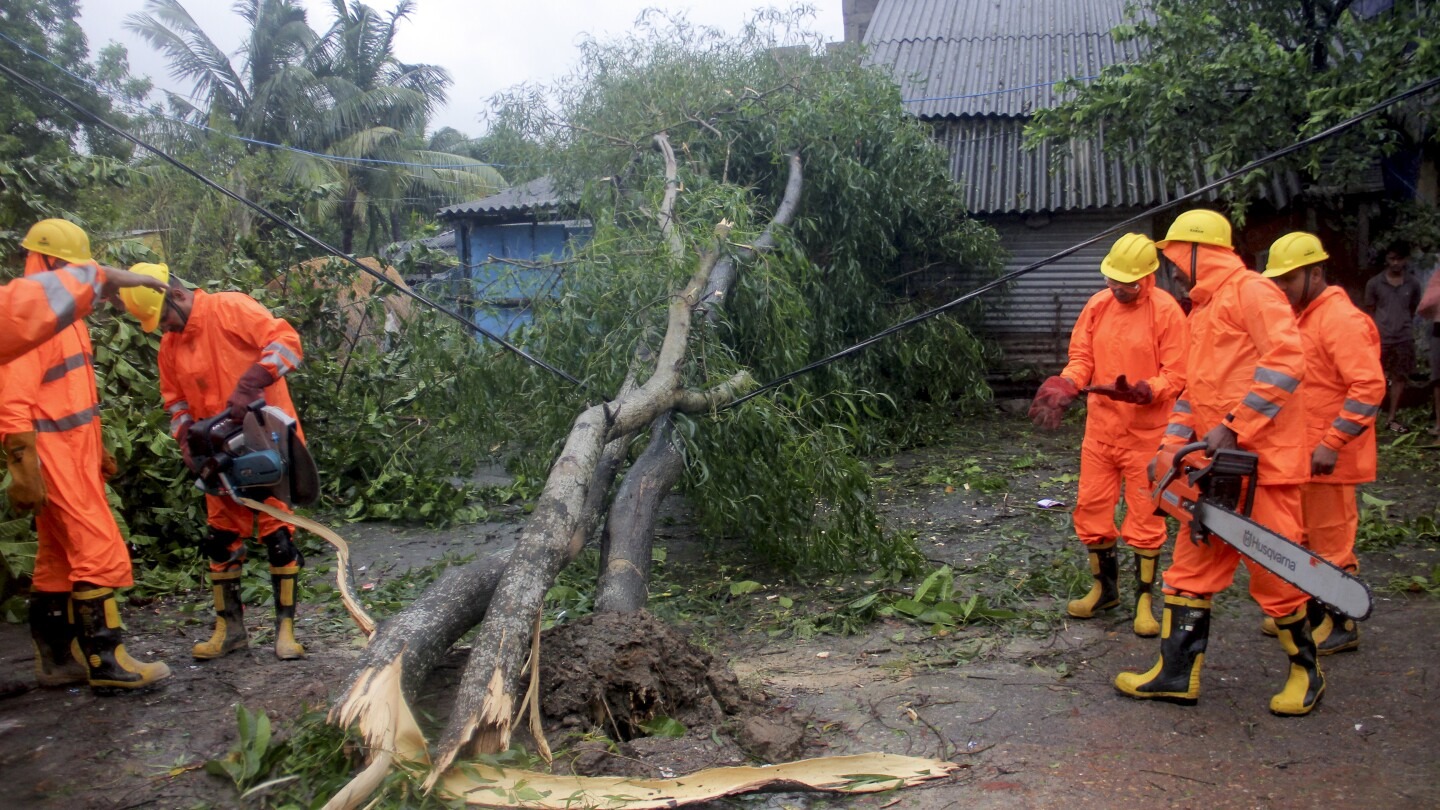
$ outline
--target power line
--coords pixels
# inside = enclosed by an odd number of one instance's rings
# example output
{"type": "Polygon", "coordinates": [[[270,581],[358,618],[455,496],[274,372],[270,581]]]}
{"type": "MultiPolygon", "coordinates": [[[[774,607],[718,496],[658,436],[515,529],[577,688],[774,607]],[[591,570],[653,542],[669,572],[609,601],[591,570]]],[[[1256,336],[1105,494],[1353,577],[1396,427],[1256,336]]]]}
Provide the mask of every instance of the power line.
{"type": "Polygon", "coordinates": [[[1260,167],[1338,134],[1371,116],[1401,101],[1440,86],[1440,77],[1435,77],[1394,95],[1357,114],[1314,135],[1270,153],[1195,190],[1184,194],[1113,225],[1097,234],[1043,259],[999,277],[949,302],[911,317],[889,327],[854,345],[774,379],[724,405],[721,409],[734,407],[790,380],[861,351],[890,336],[943,313],[1035,270],[1053,263],[1155,214],[1206,194],[1260,167]]]}
{"type": "MultiPolygon", "coordinates": [[[[121,106],[132,115],[147,116],[203,131],[222,137],[253,145],[277,149],[337,162],[363,166],[367,164],[433,169],[461,169],[481,166],[493,168],[532,168],[527,164],[505,164],[480,162],[455,164],[432,164],[341,156],[307,150],[292,146],[264,141],[218,130],[203,124],[162,114],[122,100],[121,106]]],[[[0,39],[10,43],[29,55],[46,63],[73,79],[87,89],[101,95],[108,95],[105,90],[87,79],[58,64],[0,31],[0,39]]]]}
{"type": "Polygon", "coordinates": [[[382,283],[453,319],[467,328],[495,342],[529,362],[550,372],[588,391],[590,387],[566,372],[545,362],[457,313],[394,281],[381,272],[370,269],[355,259],[260,205],[239,195],[209,178],[166,152],[114,125],[59,92],[16,71],[0,61],[0,71],[34,91],[52,97],[117,135],[149,151],[195,179],[286,229],[303,240],[353,266],[382,283]]]}

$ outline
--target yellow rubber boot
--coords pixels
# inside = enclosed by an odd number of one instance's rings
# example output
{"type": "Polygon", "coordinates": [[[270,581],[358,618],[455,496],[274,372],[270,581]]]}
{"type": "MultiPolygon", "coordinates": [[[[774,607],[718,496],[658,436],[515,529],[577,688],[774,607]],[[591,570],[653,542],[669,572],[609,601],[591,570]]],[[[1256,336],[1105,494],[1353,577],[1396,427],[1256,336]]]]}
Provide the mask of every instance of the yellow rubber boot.
{"type": "Polygon", "coordinates": [[[131,657],[126,650],[123,641],[123,630],[113,589],[106,587],[87,587],[74,591],[72,595],[80,646],[86,658],[89,685],[93,688],[140,689],[170,676],[171,670],[162,662],[142,662],[131,657]]]}
{"type": "Polygon", "coordinates": [[[1094,580],[1090,590],[1082,599],[1069,601],[1067,605],[1067,613],[1074,618],[1092,618],[1100,611],[1116,607],[1119,603],[1118,584],[1118,561],[1114,539],[1104,544],[1087,546],[1090,570],[1094,580]]]}
{"type": "Polygon", "coordinates": [[[305,653],[304,647],[295,639],[294,630],[297,578],[300,566],[297,562],[284,566],[270,566],[274,591],[276,618],[275,623],[275,643],[274,648],[276,657],[282,660],[290,660],[303,658],[305,653]]]}
{"type": "Polygon", "coordinates": [[[1310,630],[1306,606],[1302,606],[1290,615],[1276,620],[1278,637],[1290,661],[1286,682],[1281,692],[1272,697],[1269,706],[1271,713],[1282,716],[1302,716],[1310,713],[1321,700],[1325,687],[1325,680],[1318,664],[1318,652],[1310,630]]]}
{"type": "Polygon", "coordinates": [[[1154,617],[1152,592],[1157,572],[1161,549],[1134,549],[1136,568],[1136,604],[1133,631],[1137,636],[1146,638],[1158,636],[1161,631],[1160,625],[1154,617]]]}
{"type": "Polygon", "coordinates": [[[32,592],[29,607],[29,622],[35,650],[35,670],[38,684],[43,687],[55,687],[87,683],[88,669],[76,643],[73,612],[69,592],[32,592]]]}
{"type": "Polygon", "coordinates": [[[1193,705],[1199,700],[1200,678],[1209,632],[1211,605],[1210,599],[1165,595],[1162,618],[1160,658],[1151,669],[1143,673],[1121,672],[1114,680],[1115,689],[1130,697],[1193,705]]]}
{"type": "MultiPolygon", "coordinates": [[[[1320,605],[1318,611],[1324,615],[1323,626],[1323,633],[1311,630],[1316,643],[1318,654],[1324,656],[1336,653],[1357,650],[1359,646],[1358,622],[1350,618],[1320,605]]],[[[1311,616],[1312,626],[1315,620],[1315,613],[1312,608],[1311,616]]],[[[1311,605],[1319,605],[1312,601],[1311,605]]]]}
{"type": "Polygon", "coordinates": [[[1276,626],[1275,619],[1266,615],[1262,620],[1260,627],[1261,632],[1265,635],[1272,637],[1278,636],[1278,630],[1276,626]]]}
{"type": "Polygon", "coordinates": [[[192,655],[195,659],[208,660],[219,658],[233,651],[248,647],[248,635],[243,620],[243,602],[241,598],[241,578],[243,571],[238,567],[231,571],[211,572],[210,577],[216,617],[215,627],[210,638],[193,646],[192,655]]]}

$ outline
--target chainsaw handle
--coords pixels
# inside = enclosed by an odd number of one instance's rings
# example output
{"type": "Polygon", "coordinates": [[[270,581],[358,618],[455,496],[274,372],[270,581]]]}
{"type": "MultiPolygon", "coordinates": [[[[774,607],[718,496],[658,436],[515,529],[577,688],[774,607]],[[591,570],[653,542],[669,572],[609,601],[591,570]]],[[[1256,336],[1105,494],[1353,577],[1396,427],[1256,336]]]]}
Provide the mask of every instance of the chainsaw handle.
{"type": "Polygon", "coordinates": [[[1185,445],[1175,451],[1170,469],[1165,471],[1154,488],[1152,498],[1158,498],[1160,493],[1167,488],[1183,468],[1182,464],[1185,457],[1198,450],[1205,450],[1207,446],[1206,442],[1200,441],[1185,445]]]}

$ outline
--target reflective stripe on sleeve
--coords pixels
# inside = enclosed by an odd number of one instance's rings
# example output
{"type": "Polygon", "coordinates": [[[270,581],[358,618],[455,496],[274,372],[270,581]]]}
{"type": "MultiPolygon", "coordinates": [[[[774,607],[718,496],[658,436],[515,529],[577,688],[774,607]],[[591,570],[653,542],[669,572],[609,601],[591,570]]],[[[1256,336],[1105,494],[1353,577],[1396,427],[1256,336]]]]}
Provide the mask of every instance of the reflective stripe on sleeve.
{"type": "Polygon", "coordinates": [[[299,366],[299,358],[287,347],[279,343],[271,343],[262,351],[261,363],[269,363],[275,367],[280,375],[299,366]]]}
{"type": "Polygon", "coordinates": [[[56,319],[56,332],[70,325],[75,319],[77,303],[75,298],[56,274],[50,273],[42,273],[29,279],[39,284],[44,291],[49,306],[56,319]]]}
{"type": "Polygon", "coordinates": [[[1357,415],[1367,417],[1374,417],[1378,415],[1380,411],[1380,405],[1373,405],[1347,398],[1344,402],[1343,409],[1357,415]]]}
{"type": "Polygon", "coordinates": [[[1334,419],[1332,426],[1343,433],[1353,436],[1358,436],[1362,434],[1366,428],[1366,426],[1357,422],[1341,417],[1334,419]]]}
{"type": "Polygon", "coordinates": [[[1187,426],[1179,424],[1170,424],[1165,431],[1166,435],[1170,435],[1179,437],[1189,440],[1193,440],[1196,436],[1195,430],[1187,426]]]}
{"type": "Polygon", "coordinates": [[[92,366],[92,356],[85,353],[79,353],[65,358],[62,362],[46,370],[42,378],[42,383],[50,383],[60,380],[71,371],[82,368],[88,368],[92,366]]]}
{"type": "Polygon", "coordinates": [[[1181,399],[1177,399],[1174,404],[1173,408],[1173,412],[1187,414],[1192,414],[1192,409],[1190,404],[1187,400],[1181,399]]]}
{"type": "Polygon", "coordinates": [[[57,420],[35,419],[35,428],[37,432],[47,433],[56,432],[62,432],[86,425],[98,418],[99,414],[99,406],[95,405],[81,411],[61,418],[57,420]]]}
{"type": "Polygon", "coordinates": [[[187,413],[173,417],[170,423],[170,434],[177,437],[183,429],[190,423],[194,421],[192,417],[187,413]]]}
{"type": "Polygon", "coordinates": [[[1299,380],[1287,374],[1262,367],[1257,367],[1253,376],[1256,382],[1268,384],[1280,388],[1288,393],[1294,393],[1299,384],[1299,380]]]}
{"type": "Polygon", "coordinates": [[[1274,419],[1276,415],[1280,412],[1281,406],[1268,400],[1253,392],[1249,392],[1242,401],[1243,405],[1259,413],[1268,419],[1274,419]]]}

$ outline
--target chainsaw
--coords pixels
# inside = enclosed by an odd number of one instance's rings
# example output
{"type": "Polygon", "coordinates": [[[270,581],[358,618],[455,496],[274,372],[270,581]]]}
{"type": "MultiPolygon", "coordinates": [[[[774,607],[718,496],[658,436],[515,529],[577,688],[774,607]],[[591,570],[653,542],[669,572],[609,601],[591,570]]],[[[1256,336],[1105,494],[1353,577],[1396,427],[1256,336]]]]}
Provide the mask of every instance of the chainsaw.
{"type": "Polygon", "coordinates": [[[1206,464],[1192,459],[1192,455],[1207,448],[1203,441],[1163,450],[1157,456],[1156,469],[1164,471],[1152,494],[1157,514],[1171,516],[1189,526],[1191,542],[1208,544],[1212,537],[1218,538],[1272,573],[1345,616],[1361,621],[1368,617],[1372,608],[1371,590],[1361,580],[1295,542],[1255,522],[1249,517],[1257,485],[1258,455],[1247,451],[1221,449],[1206,464]]]}
{"type": "Polygon", "coordinates": [[[296,421],[280,409],[258,400],[249,406],[240,420],[233,419],[228,410],[190,426],[187,437],[193,472],[197,475],[196,486],[210,495],[244,497],[259,501],[274,497],[291,506],[311,505],[318,498],[319,486],[316,466],[298,432],[296,421]]]}

